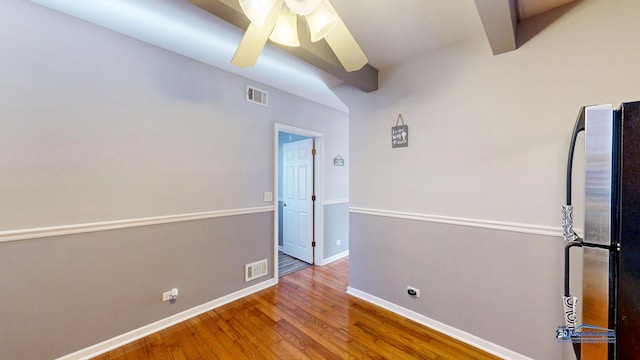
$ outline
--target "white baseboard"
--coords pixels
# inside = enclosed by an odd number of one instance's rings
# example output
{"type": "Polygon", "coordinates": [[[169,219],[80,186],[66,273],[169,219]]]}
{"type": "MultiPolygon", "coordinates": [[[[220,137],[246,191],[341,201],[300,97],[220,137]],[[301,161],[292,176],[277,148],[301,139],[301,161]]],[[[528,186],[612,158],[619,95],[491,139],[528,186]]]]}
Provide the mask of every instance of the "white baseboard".
{"type": "Polygon", "coordinates": [[[353,296],[383,308],[428,327],[439,332],[504,359],[519,360],[534,360],[526,356],[503,347],[453,327],[427,317],[423,315],[390,302],[351,287],[347,287],[347,293],[353,296]]]}
{"type": "Polygon", "coordinates": [[[348,250],[341,253],[337,254],[325,259],[323,259],[321,266],[323,266],[338,260],[343,258],[349,256],[349,250],[348,250]]]}
{"type": "Polygon", "coordinates": [[[184,311],[126,333],[59,358],[56,360],[83,360],[92,358],[129,343],[174,325],[221,306],[257,292],[272,286],[276,284],[275,279],[271,279],[203,304],[184,311]]]}

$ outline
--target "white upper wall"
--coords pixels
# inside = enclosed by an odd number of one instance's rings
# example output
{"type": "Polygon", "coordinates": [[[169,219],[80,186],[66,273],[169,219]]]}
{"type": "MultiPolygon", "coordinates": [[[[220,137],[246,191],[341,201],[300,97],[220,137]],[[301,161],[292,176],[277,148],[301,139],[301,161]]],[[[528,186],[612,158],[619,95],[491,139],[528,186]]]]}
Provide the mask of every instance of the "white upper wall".
{"type": "Polygon", "coordinates": [[[239,68],[231,64],[231,59],[244,34],[242,30],[184,0],[142,1],[118,0],[88,0],[78,1],[56,0],[31,0],[37,3],[105,27],[143,41],[208,64],[229,72],[260,82],[269,84],[273,87],[345,112],[347,108],[330,90],[326,84],[342,83],[338,79],[269,44],[265,46],[255,66],[247,68],[239,68]]]}
{"type": "Polygon", "coordinates": [[[26,1],[7,0],[0,3],[0,40],[2,56],[0,64],[0,231],[28,228],[264,206],[273,204],[261,201],[263,191],[274,191],[274,122],[283,123],[324,133],[325,169],[324,200],[348,198],[348,171],[333,170],[330,161],[338,153],[348,157],[348,114],[215,68],[26,1]],[[245,102],[244,95],[247,82],[270,92],[269,108],[245,102]]]}
{"type": "Polygon", "coordinates": [[[560,207],[564,204],[566,163],[569,139],[579,108],[585,105],[640,100],[640,24],[637,20],[640,2],[633,0],[593,0],[579,2],[567,12],[554,12],[529,19],[520,24],[521,41],[538,33],[515,51],[493,57],[485,37],[479,37],[429,53],[382,71],[380,91],[365,94],[348,87],[341,87],[335,90],[350,108],[351,184],[351,206],[358,207],[560,227],[560,207]],[[391,149],[390,132],[400,112],[409,126],[409,148],[391,149]]]}

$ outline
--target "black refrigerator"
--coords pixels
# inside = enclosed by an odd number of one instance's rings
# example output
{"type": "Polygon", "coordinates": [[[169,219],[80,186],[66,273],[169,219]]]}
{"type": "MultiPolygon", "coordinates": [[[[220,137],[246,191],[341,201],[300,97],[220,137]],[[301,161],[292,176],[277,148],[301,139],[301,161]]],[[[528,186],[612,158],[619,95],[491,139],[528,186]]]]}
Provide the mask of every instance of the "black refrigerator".
{"type": "Polygon", "coordinates": [[[586,106],[581,109],[571,138],[567,170],[567,204],[563,208],[563,229],[565,241],[565,287],[563,297],[565,317],[564,333],[558,332],[557,337],[571,343],[577,359],[640,359],[640,102],[623,103],[617,110],[611,105],[586,106]],[[572,176],[584,176],[585,182],[584,205],[584,229],[582,238],[573,230],[572,176]],[[584,174],[573,174],[573,156],[579,151],[584,151],[584,174]],[[582,284],[576,284],[570,272],[582,269],[582,284]],[[584,131],[584,149],[576,149],[576,138],[584,131]],[[570,295],[582,291],[580,297],[570,295]]]}

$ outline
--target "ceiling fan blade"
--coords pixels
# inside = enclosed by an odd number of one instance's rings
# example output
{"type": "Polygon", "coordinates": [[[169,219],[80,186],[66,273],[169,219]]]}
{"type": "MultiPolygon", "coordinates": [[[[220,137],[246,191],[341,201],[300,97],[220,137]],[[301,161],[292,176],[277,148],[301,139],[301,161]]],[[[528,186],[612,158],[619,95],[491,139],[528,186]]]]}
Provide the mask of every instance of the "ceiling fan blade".
{"type": "Polygon", "coordinates": [[[276,23],[277,15],[281,9],[283,0],[279,0],[274,6],[268,16],[265,25],[261,27],[253,23],[250,24],[246,31],[244,36],[239,45],[231,61],[232,64],[239,67],[251,67],[255,65],[259,56],[267,41],[276,23]]]}
{"type": "MultiPolygon", "coordinates": [[[[342,20],[340,19],[334,30],[324,38],[339,60],[342,64],[346,71],[350,72],[359,70],[368,63],[368,59],[342,20]]],[[[336,15],[337,13],[328,0],[326,4],[336,15]]]]}
{"type": "Polygon", "coordinates": [[[237,0],[220,0],[220,2],[240,12],[242,12],[242,10],[239,4],[239,1],[237,0]]]}

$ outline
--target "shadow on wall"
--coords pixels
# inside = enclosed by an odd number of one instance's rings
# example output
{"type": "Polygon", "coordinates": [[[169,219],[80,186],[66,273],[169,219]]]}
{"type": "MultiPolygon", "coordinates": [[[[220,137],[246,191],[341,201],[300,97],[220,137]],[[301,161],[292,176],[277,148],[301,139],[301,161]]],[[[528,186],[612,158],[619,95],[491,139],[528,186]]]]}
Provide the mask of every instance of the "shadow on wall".
{"type": "Polygon", "coordinates": [[[566,14],[571,11],[583,1],[581,0],[575,0],[575,1],[544,13],[529,18],[522,21],[518,24],[516,45],[518,49],[549,26],[561,18],[566,14]]]}

